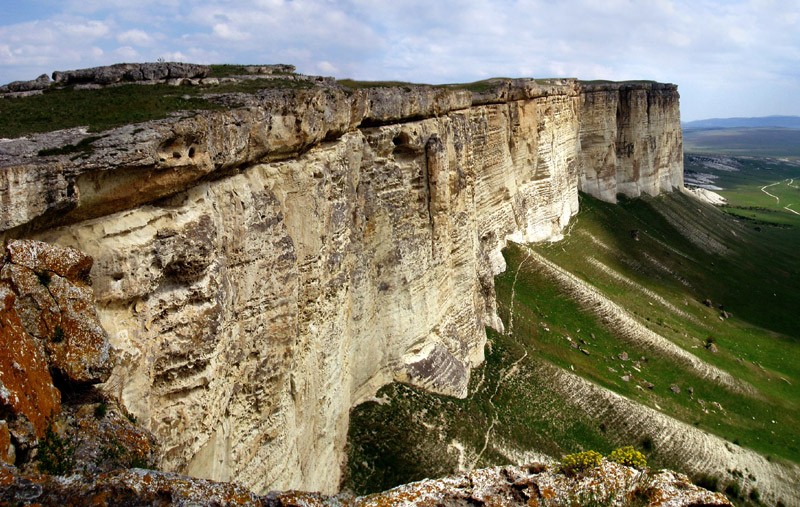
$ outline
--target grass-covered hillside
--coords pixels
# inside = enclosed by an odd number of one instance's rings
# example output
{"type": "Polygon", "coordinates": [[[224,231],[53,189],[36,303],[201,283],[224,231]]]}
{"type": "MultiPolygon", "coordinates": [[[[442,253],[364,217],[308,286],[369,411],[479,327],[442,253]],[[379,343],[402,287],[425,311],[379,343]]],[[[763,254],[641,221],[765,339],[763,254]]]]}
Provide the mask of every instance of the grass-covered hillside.
{"type": "MultiPolygon", "coordinates": [[[[580,211],[563,241],[550,244],[509,246],[504,253],[509,268],[495,280],[505,333],[489,332],[485,365],[474,372],[467,400],[435,396],[401,385],[387,386],[380,394],[388,403],[366,403],[352,411],[347,486],[359,492],[379,490],[400,483],[462,469],[504,463],[560,458],[563,454],[590,449],[606,453],[618,446],[632,444],[647,454],[651,466],[664,466],[687,472],[701,484],[723,490],[742,503],[788,504],[800,467],[800,395],[800,318],[800,222],[775,220],[772,224],[745,221],[681,193],[627,201],[614,206],[582,195],[580,211]]],[[[792,175],[780,172],[780,181],[792,175]]]]}

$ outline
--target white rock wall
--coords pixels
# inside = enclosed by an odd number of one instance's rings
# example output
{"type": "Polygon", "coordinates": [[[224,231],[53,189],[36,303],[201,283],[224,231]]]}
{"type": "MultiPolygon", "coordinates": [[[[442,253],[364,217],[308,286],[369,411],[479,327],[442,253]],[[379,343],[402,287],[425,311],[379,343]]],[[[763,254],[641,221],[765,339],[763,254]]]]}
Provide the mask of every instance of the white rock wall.
{"type": "Polygon", "coordinates": [[[469,108],[431,119],[353,131],[332,142],[322,143],[298,158],[253,166],[230,178],[201,184],[166,200],[39,234],[42,239],[80,247],[95,258],[94,283],[102,320],[122,358],[107,386],[162,440],[164,468],[216,479],[235,479],[257,490],[298,488],[331,492],[337,490],[350,408],[373,395],[378,388],[394,379],[453,396],[465,396],[470,368],[483,361],[484,325],[501,326],[495,312],[493,277],[505,267],[500,252],[506,240],[535,241],[557,238],[577,208],[578,97],[573,94],[469,108]]]}
{"type": "Polygon", "coordinates": [[[616,202],[618,193],[633,198],[643,194],[654,195],[683,187],[683,149],[677,91],[674,86],[657,83],[609,83],[600,85],[584,85],[581,96],[580,161],[581,174],[580,190],[605,201],[616,202]]]}

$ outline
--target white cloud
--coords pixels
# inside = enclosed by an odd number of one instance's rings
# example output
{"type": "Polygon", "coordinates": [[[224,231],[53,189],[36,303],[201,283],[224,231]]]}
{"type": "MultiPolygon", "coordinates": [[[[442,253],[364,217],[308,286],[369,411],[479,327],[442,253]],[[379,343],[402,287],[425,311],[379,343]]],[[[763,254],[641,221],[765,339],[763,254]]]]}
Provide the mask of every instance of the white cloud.
{"type": "Polygon", "coordinates": [[[190,58],[184,53],[178,51],[176,52],[168,52],[163,54],[162,58],[167,61],[180,62],[190,61],[190,58]]]}
{"type": "MultiPolygon", "coordinates": [[[[66,19],[35,21],[0,27],[0,40],[5,41],[8,49],[0,53],[0,65],[16,66],[27,68],[34,64],[44,67],[40,72],[45,72],[71,64],[93,65],[101,55],[93,48],[99,48],[111,32],[110,26],[104,22],[72,18],[66,19]]],[[[18,79],[29,79],[29,76],[19,76],[18,79]]]]}
{"type": "Polygon", "coordinates": [[[321,61],[315,66],[321,73],[325,75],[334,74],[339,74],[339,68],[327,61],[321,61]]]}
{"type": "Polygon", "coordinates": [[[215,36],[225,40],[239,42],[247,40],[251,38],[251,36],[247,31],[234,29],[228,23],[218,23],[213,26],[212,31],[215,36]]]}
{"type": "Polygon", "coordinates": [[[140,58],[140,54],[133,47],[129,46],[123,46],[114,50],[114,55],[123,61],[128,62],[135,61],[140,58]]]}
{"type": "Polygon", "coordinates": [[[65,35],[63,36],[87,39],[96,39],[108,35],[110,31],[110,27],[104,22],[96,20],[79,20],[77,21],[57,21],[55,25],[58,31],[65,35]]]}
{"type": "Polygon", "coordinates": [[[138,29],[133,29],[122,32],[115,38],[119,43],[123,44],[139,46],[149,46],[154,42],[153,38],[148,34],[142,30],[138,29]]]}

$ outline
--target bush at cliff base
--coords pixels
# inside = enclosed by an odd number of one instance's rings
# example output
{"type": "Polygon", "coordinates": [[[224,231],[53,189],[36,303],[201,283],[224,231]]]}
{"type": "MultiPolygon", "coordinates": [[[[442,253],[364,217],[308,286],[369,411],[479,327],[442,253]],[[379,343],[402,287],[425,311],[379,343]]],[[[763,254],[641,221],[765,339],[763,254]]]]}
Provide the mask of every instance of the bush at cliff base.
{"type": "Polygon", "coordinates": [[[631,446],[628,446],[616,449],[608,456],[609,461],[612,461],[624,465],[637,468],[638,469],[643,469],[647,467],[646,459],[644,454],[636,450],[631,446]]]}
{"type": "Polygon", "coordinates": [[[602,460],[602,455],[596,451],[590,450],[588,451],[565,455],[562,459],[560,465],[560,471],[567,475],[573,475],[578,472],[590,469],[599,466],[602,460]]]}

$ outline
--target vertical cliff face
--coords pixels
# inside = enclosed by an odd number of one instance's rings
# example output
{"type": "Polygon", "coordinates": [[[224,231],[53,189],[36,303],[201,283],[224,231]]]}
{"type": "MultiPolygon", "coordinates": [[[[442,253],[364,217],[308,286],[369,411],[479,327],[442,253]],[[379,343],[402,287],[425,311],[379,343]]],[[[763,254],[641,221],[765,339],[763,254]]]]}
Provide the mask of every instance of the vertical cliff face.
{"type": "Polygon", "coordinates": [[[675,86],[661,83],[625,83],[583,84],[581,98],[580,163],[581,167],[580,190],[606,201],[616,202],[617,193],[634,198],[644,194],[654,195],[683,186],[683,154],[678,99],[675,86]]]}
{"type": "MultiPolygon", "coordinates": [[[[164,468],[221,480],[234,479],[254,489],[287,488],[334,491],[338,486],[350,408],[371,397],[380,386],[396,380],[448,395],[465,396],[470,368],[482,362],[486,326],[502,327],[495,310],[494,276],[506,268],[500,252],[507,240],[526,242],[557,239],[578,207],[578,188],[611,201],[618,191],[655,193],[681,185],[680,130],[676,89],[634,85],[582,88],[572,79],[540,86],[530,81],[506,85],[489,94],[430,89],[304,92],[262,105],[156,127],[125,150],[120,166],[106,167],[108,150],[85,163],[88,170],[57,167],[60,189],[51,200],[26,207],[23,199],[4,217],[19,235],[26,224],[48,223],[48,210],[71,209],[66,219],[81,221],[31,234],[45,240],[77,247],[96,258],[92,274],[101,319],[120,358],[107,386],[161,439],[164,468]]],[[[26,185],[19,196],[42,191],[26,185]]]]}

